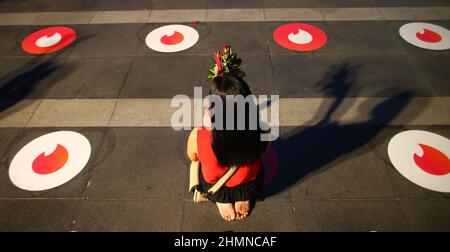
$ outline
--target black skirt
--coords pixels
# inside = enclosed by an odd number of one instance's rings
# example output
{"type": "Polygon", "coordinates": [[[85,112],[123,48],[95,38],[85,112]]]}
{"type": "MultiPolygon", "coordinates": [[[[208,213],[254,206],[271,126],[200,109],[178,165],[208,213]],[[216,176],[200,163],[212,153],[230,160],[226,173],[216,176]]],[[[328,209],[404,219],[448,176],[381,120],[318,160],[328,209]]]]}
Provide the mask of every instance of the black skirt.
{"type": "MultiPolygon", "coordinates": [[[[233,187],[222,186],[217,192],[211,195],[206,193],[208,199],[213,202],[226,203],[233,203],[239,201],[245,201],[249,200],[251,201],[256,200],[259,196],[264,176],[263,167],[261,167],[261,170],[255,179],[245,184],[240,185],[233,187]]],[[[206,192],[214,185],[206,182],[200,170],[199,179],[200,185],[203,191],[206,192]]]]}

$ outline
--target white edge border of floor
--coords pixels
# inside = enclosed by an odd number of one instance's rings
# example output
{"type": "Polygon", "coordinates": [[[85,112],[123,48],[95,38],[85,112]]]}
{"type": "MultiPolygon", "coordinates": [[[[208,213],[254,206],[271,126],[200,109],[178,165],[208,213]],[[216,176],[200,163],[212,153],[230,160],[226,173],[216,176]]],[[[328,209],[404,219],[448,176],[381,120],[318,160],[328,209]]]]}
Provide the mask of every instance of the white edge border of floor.
{"type": "Polygon", "coordinates": [[[388,21],[411,20],[450,20],[450,7],[444,6],[438,7],[380,7],[358,8],[271,8],[249,9],[197,9],[175,10],[144,10],[122,11],[94,11],[52,12],[0,13],[0,26],[17,25],[58,25],[81,24],[106,24],[129,23],[170,23],[199,21],[200,22],[256,22],[279,21],[388,21]]]}

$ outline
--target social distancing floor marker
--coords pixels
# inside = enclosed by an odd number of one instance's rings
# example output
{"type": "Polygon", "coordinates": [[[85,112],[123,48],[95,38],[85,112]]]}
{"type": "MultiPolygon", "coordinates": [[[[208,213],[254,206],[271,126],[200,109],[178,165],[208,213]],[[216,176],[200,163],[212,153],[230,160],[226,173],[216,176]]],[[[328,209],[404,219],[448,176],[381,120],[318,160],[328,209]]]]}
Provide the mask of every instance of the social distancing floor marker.
{"type": "Polygon", "coordinates": [[[400,27],[399,32],[401,37],[409,43],[415,46],[426,49],[433,50],[446,50],[450,48],[450,31],[440,26],[428,23],[415,22],[406,24],[400,27]]]}
{"type": "Polygon", "coordinates": [[[10,165],[9,172],[9,176],[13,184],[24,190],[33,191],[38,191],[50,189],[61,185],[69,181],[82,171],[89,159],[91,152],[91,146],[88,139],[79,133],[71,131],[59,131],[44,135],[33,140],[23,147],[14,157],[10,165]]]}
{"type": "Polygon", "coordinates": [[[273,40],[281,46],[288,49],[296,51],[312,51],[317,50],[323,47],[326,43],[328,38],[325,32],[321,29],[315,26],[307,24],[301,23],[290,23],[279,26],[274,32],[273,35],[273,40]]]}
{"type": "Polygon", "coordinates": [[[178,25],[168,25],[160,27],[150,32],[146,37],[145,42],[148,47],[155,51],[169,53],[173,52],[177,52],[185,50],[191,47],[196,44],[199,39],[199,34],[194,28],[184,25],[178,25]]]}
{"type": "Polygon", "coordinates": [[[394,167],[405,177],[412,182],[422,187],[432,190],[442,192],[450,192],[450,140],[437,134],[425,131],[415,130],[410,130],[399,133],[392,138],[388,145],[388,155],[394,167]]]}
{"type": "Polygon", "coordinates": [[[63,26],[56,26],[42,29],[34,32],[25,38],[22,42],[22,49],[26,52],[30,54],[47,54],[55,52],[60,50],[68,46],[76,39],[77,35],[75,31],[71,28],[63,26]]]}

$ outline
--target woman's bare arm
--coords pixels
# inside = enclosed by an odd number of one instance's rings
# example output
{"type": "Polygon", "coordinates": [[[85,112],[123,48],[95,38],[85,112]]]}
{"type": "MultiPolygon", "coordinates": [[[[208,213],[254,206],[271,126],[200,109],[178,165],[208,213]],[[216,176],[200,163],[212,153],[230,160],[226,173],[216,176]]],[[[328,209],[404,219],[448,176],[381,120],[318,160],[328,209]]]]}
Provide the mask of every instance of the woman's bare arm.
{"type": "Polygon", "coordinates": [[[197,150],[197,130],[196,128],[192,130],[189,136],[187,146],[187,154],[190,160],[193,161],[198,161],[197,150]]]}

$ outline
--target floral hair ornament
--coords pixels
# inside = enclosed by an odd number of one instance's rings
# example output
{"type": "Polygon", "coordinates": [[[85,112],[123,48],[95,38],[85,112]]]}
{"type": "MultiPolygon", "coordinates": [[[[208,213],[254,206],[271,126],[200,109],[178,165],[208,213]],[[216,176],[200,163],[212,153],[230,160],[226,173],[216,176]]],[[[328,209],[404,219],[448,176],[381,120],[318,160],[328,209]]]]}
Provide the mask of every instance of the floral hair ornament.
{"type": "Polygon", "coordinates": [[[209,69],[208,76],[208,80],[212,80],[218,76],[222,77],[225,75],[231,75],[235,77],[242,78],[246,76],[245,72],[240,69],[240,66],[242,62],[241,58],[237,58],[237,54],[233,52],[233,51],[229,45],[224,45],[221,52],[217,50],[214,54],[214,58],[210,60],[215,63],[213,68],[209,69]]]}

